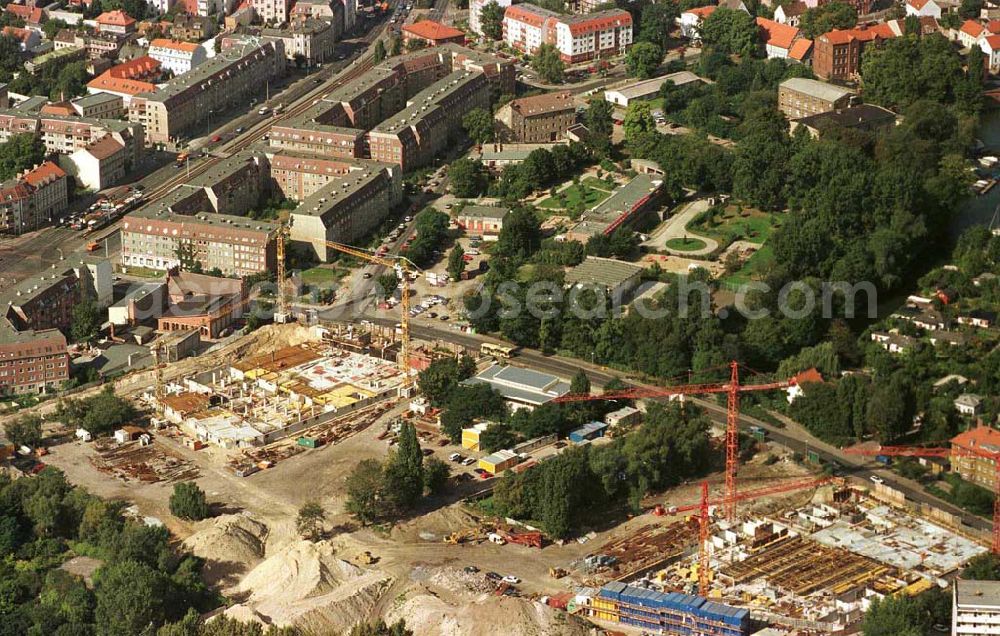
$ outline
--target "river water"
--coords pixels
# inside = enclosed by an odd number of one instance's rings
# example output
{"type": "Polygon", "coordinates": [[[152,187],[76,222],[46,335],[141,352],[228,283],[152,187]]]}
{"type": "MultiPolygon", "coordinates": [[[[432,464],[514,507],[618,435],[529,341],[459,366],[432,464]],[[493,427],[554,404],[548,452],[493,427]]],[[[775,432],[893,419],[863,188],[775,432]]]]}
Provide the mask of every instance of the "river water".
{"type": "MultiPolygon", "coordinates": [[[[952,233],[956,237],[964,230],[974,225],[982,225],[989,224],[1000,201],[1000,183],[983,196],[971,196],[960,205],[952,221],[951,226],[952,233]]],[[[1000,151],[1000,109],[992,109],[982,115],[981,125],[977,137],[986,145],[986,154],[997,155],[1000,151]]]]}

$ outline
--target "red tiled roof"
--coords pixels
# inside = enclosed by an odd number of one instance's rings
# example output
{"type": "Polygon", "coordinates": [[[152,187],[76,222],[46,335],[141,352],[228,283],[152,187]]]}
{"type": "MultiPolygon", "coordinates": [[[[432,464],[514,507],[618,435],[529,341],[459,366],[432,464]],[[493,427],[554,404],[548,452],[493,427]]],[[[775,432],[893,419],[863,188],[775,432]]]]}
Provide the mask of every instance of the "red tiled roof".
{"type": "Polygon", "coordinates": [[[524,6],[516,5],[510,5],[505,11],[505,19],[508,18],[522,22],[534,27],[540,28],[548,18],[548,16],[535,12],[524,6]]]}
{"type": "Polygon", "coordinates": [[[984,28],[980,23],[973,20],[966,20],[961,26],[960,31],[974,38],[978,38],[983,32],[984,28]]]}
{"type": "Polygon", "coordinates": [[[990,34],[1000,34],[1000,20],[991,20],[987,22],[986,29],[990,34]]]}
{"type": "Polygon", "coordinates": [[[768,19],[758,17],[755,22],[764,32],[767,44],[773,46],[785,49],[789,49],[799,33],[799,29],[788,25],[784,25],[768,19]]]}
{"type": "Polygon", "coordinates": [[[811,368],[795,375],[793,379],[794,383],[798,385],[806,383],[823,383],[823,378],[820,372],[815,368],[811,368]]]}
{"type": "Polygon", "coordinates": [[[832,30],[820,36],[828,41],[832,44],[839,45],[847,44],[855,39],[851,31],[843,30],[832,30]]]}
{"type": "Polygon", "coordinates": [[[32,193],[32,189],[22,182],[19,181],[7,188],[0,189],[0,201],[10,201],[24,199],[30,197],[32,193]]]}
{"type": "Polygon", "coordinates": [[[800,61],[804,60],[811,50],[813,45],[813,41],[805,38],[800,38],[794,42],[789,51],[789,58],[800,61]]]}
{"type": "Polygon", "coordinates": [[[5,26],[2,31],[2,34],[15,38],[25,44],[28,42],[33,32],[27,29],[9,26],[5,26]]]}
{"type": "Polygon", "coordinates": [[[152,39],[150,43],[150,47],[155,47],[171,49],[189,53],[191,53],[197,50],[199,46],[198,44],[163,38],[152,39]]]}
{"type": "Polygon", "coordinates": [[[717,7],[716,5],[708,5],[706,6],[698,7],[686,10],[682,13],[688,13],[693,14],[697,16],[702,19],[706,18],[714,12],[717,7]]]}
{"type": "Polygon", "coordinates": [[[854,29],[855,33],[859,31],[872,34],[872,37],[866,39],[873,39],[877,36],[886,39],[892,39],[898,36],[887,23],[878,23],[862,29],[854,29]]]}
{"type": "Polygon", "coordinates": [[[112,92],[133,95],[156,90],[155,84],[143,80],[156,74],[160,68],[160,62],[148,56],[142,56],[113,67],[89,82],[87,86],[95,90],[112,92]]]}
{"type": "Polygon", "coordinates": [[[32,7],[11,3],[6,6],[5,11],[6,11],[24,19],[26,19],[32,13],[32,7]]]}
{"type": "Polygon", "coordinates": [[[996,35],[990,35],[984,39],[987,44],[992,51],[1000,50],[1000,34],[996,35]]]}
{"type": "Polygon", "coordinates": [[[420,38],[433,41],[440,40],[452,39],[465,36],[464,32],[458,29],[430,20],[422,20],[412,24],[403,26],[402,29],[405,32],[420,38]]]}
{"type": "Polygon", "coordinates": [[[954,445],[970,449],[990,451],[1000,451],[1000,432],[990,427],[981,425],[975,428],[964,432],[952,438],[951,443],[954,445]]]}
{"type": "Polygon", "coordinates": [[[120,26],[129,26],[135,23],[137,21],[122,10],[114,10],[109,12],[105,12],[98,16],[96,20],[99,25],[120,26]]]}
{"type": "Polygon", "coordinates": [[[67,175],[58,165],[50,161],[45,161],[37,167],[26,173],[23,180],[34,187],[41,187],[67,175]]]}
{"type": "Polygon", "coordinates": [[[907,0],[907,4],[919,11],[930,1],[928,0],[907,0]]]}
{"type": "Polygon", "coordinates": [[[160,62],[147,55],[144,55],[115,66],[107,71],[114,77],[122,79],[131,79],[139,77],[148,77],[158,72],[161,66],[160,62]]]}
{"type": "Polygon", "coordinates": [[[632,24],[632,18],[630,13],[623,10],[614,9],[584,16],[570,20],[568,24],[571,34],[575,36],[632,24]]]}
{"type": "Polygon", "coordinates": [[[58,103],[53,103],[47,104],[40,109],[40,113],[45,114],[65,116],[75,116],[77,111],[67,102],[60,102],[58,103]]]}

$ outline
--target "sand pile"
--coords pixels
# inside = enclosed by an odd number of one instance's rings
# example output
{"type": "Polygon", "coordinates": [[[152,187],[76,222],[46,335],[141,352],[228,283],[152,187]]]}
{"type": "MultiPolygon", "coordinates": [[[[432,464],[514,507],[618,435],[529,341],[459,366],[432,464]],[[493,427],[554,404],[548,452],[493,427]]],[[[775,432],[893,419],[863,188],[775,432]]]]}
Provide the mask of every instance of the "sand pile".
{"type": "Polygon", "coordinates": [[[268,527],[247,513],[218,516],[200,523],[195,532],[184,541],[185,548],[194,554],[206,560],[205,574],[209,581],[227,583],[226,579],[230,579],[246,571],[259,563],[264,556],[266,540],[269,532],[268,527]]]}
{"type": "Polygon", "coordinates": [[[365,570],[338,557],[330,544],[296,541],[264,560],[243,579],[236,590],[249,594],[245,602],[227,610],[227,614],[244,619],[254,619],[280,626],[294,625],[308,631],[337,631],[349,628],[353,623],[369,616],[391,582],[390,576],[376,570],[365,570]]]}
{"type": "Polygon", "coordinates": [[[391,609],[386,620],[395,621],[402,617],[417,636],[427,636],[445,634],[452,636],[497,636],[497,625],[502,625],[503,636],[582,636],[589,633],[587,625],[575,617],[537,602],[519,598],[484,595],[472,602],[450,605],[438,597],[427,594],[420,594],[391,609]]]}

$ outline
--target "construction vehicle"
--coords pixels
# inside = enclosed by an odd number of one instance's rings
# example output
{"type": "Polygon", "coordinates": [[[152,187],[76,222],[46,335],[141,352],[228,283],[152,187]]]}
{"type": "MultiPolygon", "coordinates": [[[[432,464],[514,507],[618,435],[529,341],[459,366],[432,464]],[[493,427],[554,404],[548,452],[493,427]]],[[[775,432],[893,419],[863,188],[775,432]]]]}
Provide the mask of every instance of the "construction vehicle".
{"type": "Polygon", "coordinates": [[[599,395],[583,394],[568,394],[555,398],[552,402],[571,402],[595,400],[614,400],[670,397],[688,395],[717,394],[722,393],[727,395],[727,422],[725,439],[726,451],[726,476],[725,503],[726,518],[731,521],[735,519],[735,505],[738,500],[736,479],[739,461],[739,396],[744,392],[784,389],[796,384],[795,379],[752,385],[741,385],[739,378],[739,363],[734,361],[729,364],[730,379],[728,383],[691,384],[668,387],[643,387],[607,392],[599,395]]]}
{"type": "Polygon", "coordinates": [[[507,531],[501,531],[499,534],[504,540],[510,543],[531,547],[543,548],[543,536],[541,532],[524,532],[518,533],[507,531]]]}
{"type": "Polygon", "coordinates": [[[449,533],[451,534],[445,536],[444,541],[446,543],[455,545],[468,542],[480,542],[487,539],[487,533],[484,529],[478,528],[472,528],[449,533]]]}
{"type": "MultiPolygon", "coordinates": [[[[844,449],[844,453],[878,458],[905,457],[929,457],[948,458],[957,457],[976,458],[990,460],[994,469],[994,493],[1000,493],[1000,453],[992,451],[985,447],[973,449],[954,445],[950,447],[883,446],[873,449],[852,447],[844,449]]],[[[991,550],[992,554],[1000,556],[1000,496],[995,496],[993,509],[991,550]]],[[[873,474],[872,480],[876,485],[881,483],[875,479],[881,479],[873,474]]]]}
{"type": "Polygon", "coordinates": [[[376,563],[379,561],[379,557],[375,556],[369,551],[364,551],[355,556],[355,560],[360,563],[366,565],[371,565],[376,563]]]}
{"type": "Polygon", "coordinates": [[[550,567],[548,572],[550,577],[556,579],[560,579],[568,576],[569,572],[562,568],[554,567],[550,567]]]}

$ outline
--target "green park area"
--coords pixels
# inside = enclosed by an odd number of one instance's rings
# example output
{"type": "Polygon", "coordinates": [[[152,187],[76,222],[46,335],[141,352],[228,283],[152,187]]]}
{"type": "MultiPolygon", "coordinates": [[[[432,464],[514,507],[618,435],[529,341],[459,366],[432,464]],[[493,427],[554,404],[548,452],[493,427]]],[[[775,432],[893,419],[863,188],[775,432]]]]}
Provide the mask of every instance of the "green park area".
{"type": "Polygon", "coordinates": [[[551,196],[539,202],[538,207],[547,210],[577,210],[582,211],[593,207],[603,201],[610,196],[612,188],[608,184],[593,177],[589,177],[578,184],[574,183],[557,192],[556,196],[551,196]]]}
{"type": "Polygon", "coordinates": [[[773,262],[774,258],[773,249],[769,246],[765,245],[755,252],[743,265],[738,271],[724,277],[721,282],[724,287],[732,288],[734,286],[743,285],[753,279],[759,279],[768,266],[773,262]]]}
{"type": "Polygon", "coordinates": [[[302,271],[300,275],[303,283],[309,285],[320,285],[338,282],[342,277],[348,273],[348,270],[334,267],[321,265],[302,271]]]}
{"type": "Polygon", "coordinates": [[[679,251],[694,251],[704,249],[707,244],[703,240],[693,237],[684,237],[682,238],[673,238],[666,241],[665,246],[669,249],[679,251]]]}
{"type": "Polygon", "coordinates": [[[718,240],[722,246],[726,246],[734,241],[741,240],[759,244],[765,243],[773,231],[780,226],[780,215],[760,211],[755,209],[741,210],[735,206],[716,206],[691,222],[688,227],[692,232],[705,235],[718,240]]]}

